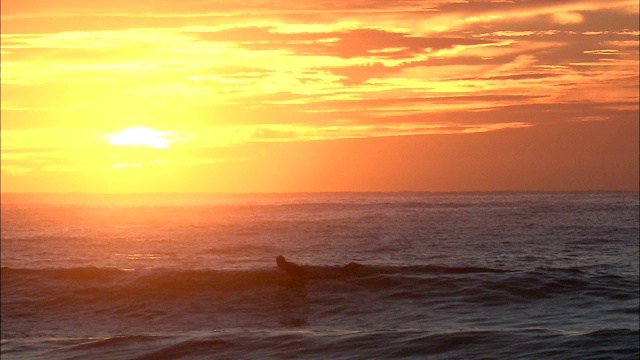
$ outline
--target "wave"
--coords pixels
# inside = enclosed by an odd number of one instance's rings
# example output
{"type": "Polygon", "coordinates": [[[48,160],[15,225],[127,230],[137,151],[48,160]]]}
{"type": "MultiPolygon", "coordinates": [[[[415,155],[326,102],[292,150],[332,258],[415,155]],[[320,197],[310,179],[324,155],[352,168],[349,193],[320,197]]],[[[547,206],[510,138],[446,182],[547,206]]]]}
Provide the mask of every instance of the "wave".
{"type": "Polygon", "coordinates": [[[627,329],[605,329],[575,334],[544,328],[492,330],[488,329],[436,332],[425,329],[400,330],[394,329],[351,331],[269,331],[251,332],[229,331],[209,331],[196,335],[169,336],[165,335],[121,335],[76,340],[67,346],[46,352],[47,358],[92,358],[96,359],[129,358],[140,360],[152,359],[247,358],[332,358],[337,359],[360,358],[380,358],[381,353],[386,358],[409,358],[418,357],[441,358],[500,358],[521,359],[542,358],[565,359],[581,358],[588,359],[633,359],[639,357],[638,331],[627,329]]]}
{"type": "MultiPolygon", "coordinates": [[[[469,266],[455,267],[430,265],[420,266],[370,266],[354,263],[343,266],[308,266],[302,285],[319,292],[340,292],[355,287],[361,291],[375,291],[387,298],[422,298],[427,296],[431,299],[455,297],[467,301],[484,303],[524,301],[568,294],[578,294],[622,300],[635,298],[638,288],[637,277],[633,278],[614,275],[595,275],[576,269],[540,269],[533,271],[521,271],[469,266]]],[[[261,292],[278,287],[295,285],[285,273],[276,269],[230,270],[173,270],[169,269],[129,270],[90,267],[39,269],[24,269],[1,267],[3,304],[6,300],[44,300],[58,304],[72,304],[79,299],[86,303],[93,302],[121,300],[134,297],[171,298],[203,295],[212,296],[245,292],[261,292]]]]}
{"type": "MultiPolygon", "coordinates": [[[[133,270],[110,268],[86,267],[64,268],[23,268],[1,267],[2,278],[9,280],[15,277],[29,277],[34,278],[85,281],[107,280],[116,277],[129,276],[133,278],[138,277],[155,277],[159,279],[184,278],[197,278],[205,280],[217,279],[226,282],[237,280],[243,277],[250,278],[257,282],[267,282],[271,279],[281,277],[282,273],[277,269],[225,270],[187,270],[161,269],[133,270]]],[[[514,270],[508,270],[480,267],[455,267],[428,265],[422,266],[369,266],[353,262],[343,266],[305,266],[306,275],[307,279],[332,279],[350,277],[359,277],[384,274],[393,275],[432,274],[468,274],[491,273],[503,273],[514,272],[514,270]]]]}
{"type": "Polygon", "coordinates": [[[228,270],[191,270],[157,269],[131,271],[94,267],[38,269],[1,268],[1,277],[3,356],[27,350],[40,354],[31,358],[135,358],[139,359],[186,358],[375,358],[382,354],[392,357],[483,358],[488,353],[494,358],[598,358],[615,354],[620,358],[638,358],[637,310],[638,278],[596,273],[579,269],[542,268],[531,271],[465,266],[371,266],[353,263],[346,266],[308,266],[304,284],[291,282],[285,273],[276,269],[228,270]],[[48,339],[38,341],[38,335],[48,333],[66,337],[56,343],[48,339]],[[51,346],[51,352],[40,352],[51,346]]]}
{"type": "MultiPolygon", "coordinates": [[[[289,284],[291,280],[285,273],[277,269],[229,270],[173,270],[169,269],[125,270],[109,268],[84,267],[72,268],[27,269],[1,267],[3,301],[10,298],[31,299],[41,299],[58,304],[73,303],[79,299],[85,302],[112,300],[128,297],[170,297],[207,294],[212,296],[221,293],[227,294],[235,292],[250,291],[256,292],[289,284]]],[[[468,274],[501,273],[507,271],[495,269],[476,267],[414,266],[399,267],[387,266],[367,266],[355,263],[351,263],[346,266],[307,266],[303,283],[313,285],[321,291],[333,288],[328,282],[334,281],[354,283],[372,290],[386,291],[405,286],[439,286],[436,276],[468,274]]]]}

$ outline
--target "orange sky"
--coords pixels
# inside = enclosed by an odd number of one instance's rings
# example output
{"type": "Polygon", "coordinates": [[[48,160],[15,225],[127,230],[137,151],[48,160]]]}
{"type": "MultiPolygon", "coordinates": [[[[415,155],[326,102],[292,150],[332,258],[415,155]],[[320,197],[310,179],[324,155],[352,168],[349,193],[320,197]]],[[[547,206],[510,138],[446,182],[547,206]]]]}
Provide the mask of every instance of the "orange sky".
{"type": "Polygon", "coordinates": [[[6,0],[2,1],[1,86],[2,192],[177,192],[404,191],[569,190],[639,190],[639,41],[637,1],[607,0],[571,1],[322,1],[111,0],[107,2],[71,0],[6,0]],[[113,144],[115,134],[134,125],[153,129],[162,146],[113,144]]]}

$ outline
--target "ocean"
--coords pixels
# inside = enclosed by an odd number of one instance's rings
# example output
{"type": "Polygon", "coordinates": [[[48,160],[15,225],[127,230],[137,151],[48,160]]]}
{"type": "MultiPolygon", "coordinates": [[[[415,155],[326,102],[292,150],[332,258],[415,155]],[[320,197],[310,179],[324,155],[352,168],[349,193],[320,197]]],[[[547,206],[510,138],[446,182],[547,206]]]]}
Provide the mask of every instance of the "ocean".
{"type": "Polygon", "coordinates": [[[636,359],[640,356],[639,327],[639,194],[635,192],[576,192],[418,193],[386,193],[85,195],[81,194],[2,194],[1,220],[1,359],[503,359],[636,359]],[[290,276],[275,265],[278,254],[305,268],[304,277],[290,276]]]}

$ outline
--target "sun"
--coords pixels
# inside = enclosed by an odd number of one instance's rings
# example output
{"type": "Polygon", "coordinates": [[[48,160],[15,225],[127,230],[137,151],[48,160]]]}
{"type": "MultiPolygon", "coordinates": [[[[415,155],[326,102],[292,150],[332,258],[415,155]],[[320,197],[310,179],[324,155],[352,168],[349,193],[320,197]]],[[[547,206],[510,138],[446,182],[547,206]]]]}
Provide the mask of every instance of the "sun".
{"type": "Polygon", "coordinates": [[[166,150],[172,142],[179,141],[175,132],[165,131],[161,131],[151,128],[143,126],[134,126],[122,130],[116,133],[109,135],[109,143],[112,147],[109,153],[112,168],[119,169],[128,169],[143,168],[148,169],[162,165],[167,165],[170,155],[166,150]]]}
{"type": "Polygon", "coordinates": [[[113,135],[108,143],[112,145],[133,146],[141,146],[155,148],[168,148],[172,140],[166,137],[174,134],[173,133],[160,131],[144,126],[136,126],[127,128],[113,135]]]}

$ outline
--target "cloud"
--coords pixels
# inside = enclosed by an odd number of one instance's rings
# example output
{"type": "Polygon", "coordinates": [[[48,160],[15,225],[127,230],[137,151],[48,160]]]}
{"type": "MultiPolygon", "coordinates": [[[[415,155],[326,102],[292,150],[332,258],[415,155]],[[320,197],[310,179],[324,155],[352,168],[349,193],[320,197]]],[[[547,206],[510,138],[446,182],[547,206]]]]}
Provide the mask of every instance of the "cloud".
{"type": "Polygon", "coordinates": [[[566,12],[562,13],[559,13],[553,14],[553,21],[558,24],[564,25],[569,24],[578,24],[584,22],[584,17],[582,14],[575,12],[566,12]]]}
{"type": "MultiPolygon", "coordinates": [[[[2,35],[3,91],[3,114],[46,112],[59,122],[66,112],[79,124],[82,116],[126,122],[137,116],[168,123],[175,121],[224,125],[235,122],[256,126],[242,136],[260,138],[313,137],[310,131],[298,129],[293,134],[259,126],[265,124],[294,125],[300,115],[331,124],[341,120],[370,119],[392,123],[395,116],[463,111],[492,111],[518,102],[540,104],[566,101],[587,103],[625,101],[634,106],[637,99],[632,80],[637,74],[637,26],[630,22],[629,1],[585,1],[541,2],[535,1],[471,2],[443,1],[426,3],[422,1],[383,2],[379,1],[337,2],[311,1],[292,4],[282,1],[249,1],[238,4],[211,1],[159,2],[144,1],[132,3],[119,0],[107,6],[72,1],[62,4],[46,1],[36,10],[20,4],[3,5],[2,23],[18,24],[2,35]],[[595,95],[606,92],[607,98],[595,95]]],[[[424,115],[424,131],[432,125],[424,115]]],[[[24,127],[10,120],[5,126],[24,127]]],[[[319,128],[318,133],[329,134],[326,128],[319,128]]]]}

